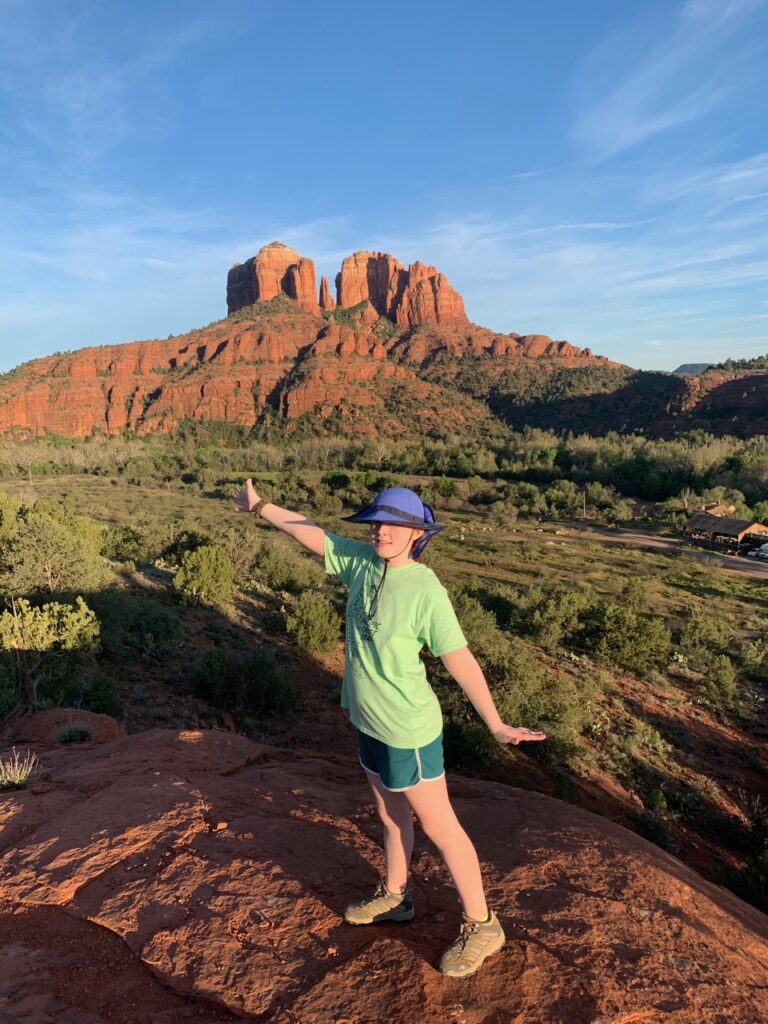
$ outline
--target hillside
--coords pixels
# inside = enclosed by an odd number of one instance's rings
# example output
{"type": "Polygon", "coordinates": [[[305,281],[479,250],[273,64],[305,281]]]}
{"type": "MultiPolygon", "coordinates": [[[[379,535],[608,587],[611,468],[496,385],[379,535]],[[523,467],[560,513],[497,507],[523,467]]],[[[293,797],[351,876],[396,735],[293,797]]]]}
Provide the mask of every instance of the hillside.
{"type": "Polygon", "coordinates": [[[508,934],[507,946],[473,979],[446,983],[433,964],[458,927],[458,910],[450,884],[432,848],[418,835],[413,868],[418,919],[411,925],[351,929],[339,921],[345,901],[365,893],[378,874],[379,828],[346,733],[341,734],[334,753],[271,748],[225,732],[155,730],[126,738],[101,715],[87,719],[99,741],[75,750],[49,749],[54,739],[44,711],[33,741],[45,767],[34,789],[0,797],[7,824],[3,832],[0,931],[8,942],[0,969],[4,1012],[10,1018],[117,1024],[253,1019],[318,1024],[379,1021],[385,1004],[389,1021],[531,1024],[592,1024],[596,1021],[753,1024],[768,1017],[768,918],[649,843],[602,818],[550,798],[490,782],[450,778],[458,813],[477,842],[490,895],[508,934]]]}

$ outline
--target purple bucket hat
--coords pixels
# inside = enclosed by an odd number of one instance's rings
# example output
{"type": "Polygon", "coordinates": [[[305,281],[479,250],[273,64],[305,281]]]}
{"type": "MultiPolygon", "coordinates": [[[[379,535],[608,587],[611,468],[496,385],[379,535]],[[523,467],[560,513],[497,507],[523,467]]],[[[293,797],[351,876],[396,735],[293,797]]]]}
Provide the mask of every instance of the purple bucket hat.
{"type": "Polygon", "coordinates": [[[410,556],[416,560],[421,554],[429,541],[434,534],[446,528],[445,524],[437,523],[432,508],[410,489],[401,487],[394,487],[382,491],[367,505],[352,515],[344,517],[345,521],[364,523],[389,523],[395,525],[423,529],[425,533],[414,546],[410,556]]]}

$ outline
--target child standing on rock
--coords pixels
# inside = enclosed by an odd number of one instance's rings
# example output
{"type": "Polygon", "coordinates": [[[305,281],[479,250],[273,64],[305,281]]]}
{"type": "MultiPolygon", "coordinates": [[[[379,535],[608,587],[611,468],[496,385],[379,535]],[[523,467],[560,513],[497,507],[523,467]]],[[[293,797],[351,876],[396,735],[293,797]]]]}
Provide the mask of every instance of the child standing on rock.
{"type": "Polygon", "coordinates": [[[234,499],[239,511],[255,513],[325,559],[326,572],[340,577],[349,588],[346,624],[346,655],[342,699],[357,735],[359,753],[384,830],[385,875],[370,897],[345,908],[345,920],[352,925],[411,921],[415,913],[407,876],[414,843],[412,811],[443,858],[461,899],[464,916],[460,934],[440,959],[440,971],[451,977],[471,976],[488,957],[503,947],[505,936],[494,912],[487,908],[477,854],[450,804],[443,763],[442,714],[419,654],[424,645],[442,661],[499,742],[544,741],[545,733],[503,724],[479,666],[468,647],[449,598],[433,571],[417,561],[432,536],[444,527],[436,522],[431,508],[409,488],[387,488],[347,521],[369,524],[369,543],[327,533],[313,522],[258,496],[250,479],[234,499]]]}

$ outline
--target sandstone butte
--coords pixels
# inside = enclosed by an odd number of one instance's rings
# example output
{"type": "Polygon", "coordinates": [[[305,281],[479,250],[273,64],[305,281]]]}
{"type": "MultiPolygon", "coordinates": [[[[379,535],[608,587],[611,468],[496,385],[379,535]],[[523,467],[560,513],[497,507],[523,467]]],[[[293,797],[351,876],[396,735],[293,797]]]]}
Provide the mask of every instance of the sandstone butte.
{"type": "Polygon", "coordinates": [[[62,750],[54,738],[68,712],[56,709],[16,722],[17,741],[39,752],[44,771],[30,790],[0,794],[0,1020],[32,1024],[200,1024],[247,1019],[273,1024],[728,1024],[761,1024],[768,1019],[768,918],[647,841],[608,820],[545,796],[492,782],[448,778],[459,815],[477,843],[490,896],[508,936],[505,948],[469,980],[444,980],[434,965],[459,928],[456,898],[441,862],[423,836],[417,835],[413,878],[418,918],[411,924],[350,928],[340,918],[346,901],[366,894],[380,871],[379,827],[345,727],[340,727],[333,751],[270,747],[229,732],[153,730],[126,737],[112,719],[77,711],[94,737],[84,748],[62,750]]]}
{"type": "Polygon", "coordinates": [[[177,337],[90,348],[30,361],[0,379],[0,431],[84,437],[97,430],[112,436],[128,429],[143,433],[172,431],[182,419],[225,421],[248,428],[274,415],[288,424],[302,415],[332,416],[361,433],[403,434],[405,428],[391,408],[404,393],[423,418],[424,430],[434,421],[457,431],[488,419],[488,407],[468,396],[457,404],[455,393],[423,378],[422,367],[439,354],[465,360],[477,356],[500,371],[533,360],[551,366],[617,365],[584,349],[541,335],[502,334],[469,322],[461,297],[435,268],[417,261],[407,268],[387,253],[358,252],[343,260],[335,301],[325,277],[317,290],[314,262],[279,242],[272,242],[251,259],[230,269],[227,284],[228,318],[177,337]]]}

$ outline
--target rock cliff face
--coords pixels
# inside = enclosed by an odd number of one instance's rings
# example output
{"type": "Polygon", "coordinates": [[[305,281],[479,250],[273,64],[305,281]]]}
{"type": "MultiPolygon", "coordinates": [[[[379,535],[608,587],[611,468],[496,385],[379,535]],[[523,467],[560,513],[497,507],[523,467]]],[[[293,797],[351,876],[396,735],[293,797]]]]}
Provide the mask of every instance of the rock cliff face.
{"type": "Polygon", "coordinates": [[[336,304],[335,300],[331,294],[328,279],[326,276],[322,276],[321,280],[319,296],[319,304],[322,310],[331,310],[335,308],[336,304]]]}
{"type": "Polygon", "coordinates": [[[229,273],[227,288],[228,312],[232,313],[259,301],[268,300],[282,293],[295,300],[303,308],[311,312],[339,307],[350,308],[368,301],[378,315],[389,319],[400,327],[411,327],[424,323],[447,324],[469,324],[462,298],[436,268],[418,261],[407,268],[388,253],[359,251],[344,259],[341,271],[336,277],[337,301],[331,297],[327,278],[322,277],[318,303],[315,299],[315,264],[281,242],[273,242],[261,249],[258,254],[242,264],[235,265],[229,273]]]}
{"type": "Polygon", "coordinates": [[[444,275],[432,267],[418,261],[407,268],[388,253],[358,251],[343,261],[341,271],[336,278],[338,306],[351,307],[367,300],[381,316],[385,316],[401,327],[412,327],[418,324],[469,324],[462,298],[450,285],[444,275]]]}
{"type": "Polygon", "coordinates": [[[272,299],[282,293],[295,300],[300,307],[314,313],[318,308],[314,262],[279,241],[275,241],[263,247],[256,256],[241,264],[236,264],[229,272],[227,284],[227,304],[229,314],[256,302],[272,299]]]}
{"type": "Polygon", "coordinates": [[[551,798],[500,784],[451,776],[449,783],[459,817],[479,848],[490,899],[507,934],[507,943],[472,980],[446,982],[434,965],[458,932],[460,917],[455,891],[435,850],[418,829],[412,870],[417,919],[411,924],[350,927],[341,920],[345,903],[369,893],[381,869],[380,828],[345,724],[332,751],[269,747],[227,732],[153,730],[125,737],[105,729],[100,717],[78,710],[76,720],[92,726],[94,740],[76,750],[62,750],[53,727],[35,728],[35,719],[13,723],[41,758],[43,773],[32,790],[0,794],[0,807],[6,826],[0,835],[0,998],[7,1021],[113,1024],[180,1024],[243,1020],[320,1024],[386,1021],[395,1024],[496,1021],[512,1024],[754,1024],[768,1019],[768,918],[652,844],[607,820],[551,798]]]}
{"type": "Polygon", "coordinates": [[[379,334],[364,311],[358,324],[330,322],[293,307],[293,312],[279,312],[238,321],[227,320],[176,338],[83,349],[73,353],[36,360],[11,373],[0,385],[0,432],[15,429],[38,435],[48,431],[61,436],[84,437],[97,430],[113,436],[126,428],[141,433],[173,431],[181,420],[220,420],[251,428],[275,413],[287,422],[309,413],[325,419],[337,413],[334,430],[368,434],[409,432],[397,410],[404,401],[426,429],[462,430],[489,422],[491,414],[483,402],[423,378],[422,366],[438,354],[462,361],[493,356],[496,371],[533,359],[551,367],[611,365],[567,343],[502,335],[469,324],[465,330],[442,328],[396,331],[387,337],[379,334]]]}

